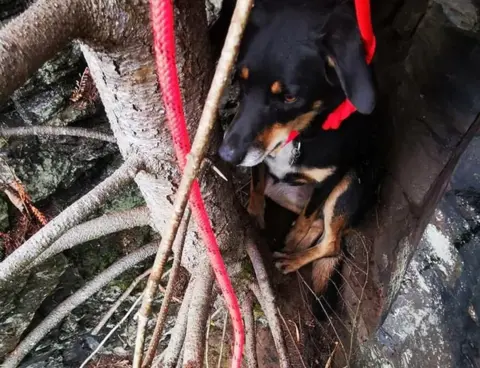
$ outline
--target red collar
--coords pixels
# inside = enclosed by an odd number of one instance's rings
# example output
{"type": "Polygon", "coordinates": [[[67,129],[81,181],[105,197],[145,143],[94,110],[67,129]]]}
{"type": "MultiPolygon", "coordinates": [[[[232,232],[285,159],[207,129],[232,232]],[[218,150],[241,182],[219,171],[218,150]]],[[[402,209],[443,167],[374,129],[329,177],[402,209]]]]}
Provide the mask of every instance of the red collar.
{"type": "MultiPolygon", "coordinates": [[[[362,40],[364,44],[367,64],[370,64],[375,52],[376,44],[376,40],[373,31],[370,14],[370,0],[354,0],[357,21],[362,40]]],[[[335,110],[328,115],[322,126],[323,130],[335,130],[339,128],[342,122],[350,116],[356,109],[349,99],[345,99],[335,110]]],[[[299,131],[291,131],[288,137],[284,144],[285,145],[292,141],[299,135],[299,131]]]]}

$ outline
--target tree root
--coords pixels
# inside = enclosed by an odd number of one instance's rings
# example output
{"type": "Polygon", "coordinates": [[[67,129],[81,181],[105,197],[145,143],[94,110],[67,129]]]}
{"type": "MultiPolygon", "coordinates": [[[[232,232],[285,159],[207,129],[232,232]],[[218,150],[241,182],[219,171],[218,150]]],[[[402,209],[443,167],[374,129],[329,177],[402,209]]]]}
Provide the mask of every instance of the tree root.
{"type": "Polygon", "coordinates": [[[137,227],[149,225],[150,219],[150,213],[147,207],[143,206],[134,209],[105,214],[101,216],[74,227],[69,230],[42,253],[33,261],[30,267],[37,266],[51,257],[59,253],[72,248],[77,245],[120,231],[137,227]]]}
{"type": "Polygon", "coordinates": [[[41,253],[48,248],[51,243],[56,240],[66,231],[70,229],[96,210],[109,198],[123,187],[131,182],[133,178],[139,169],[141,162],[137,157],[133,157],[127,161],[109,177],[81,198],[67,208],[6,258],[0,265],[0,289],[9,281],[15,277],[16,273],[24,271],[33,260],[41,253]]]}
{"type": "Polygon", "coordinates": [[[288,368],[289,364],[286,346],[280,321],[274,293],[269,281],[268,275],[264,266],[263,260],[255,244],[251,240],[247,244],[247,252],[250,258],[256,274],[258,284],[252,283],[250,287],[261,306],[267,318],[279,357],[280,367],[283,368],[288,368]]]}
{"type": "Polygon", "coordinates": [[[188,319],[188,315],[194,289],[194,283],[192,279],[184,295],[183,301],[179,311],[175,326],[174,326],[169,344],[162,357],[155,361],[153,365],[154,368],[175,368],[178,361],[179,361],[184,344],[187,329],[188,319]]]}
{"type": "Polygon", "coordinates": [[[156,325],[152,337],[151,341],[144,360],[142,364],[143,367],[147,367],[151,365],[156,353],[158,345],[163,329],[171,299],[174,291],[174,287],[179,273],[184,244],[191,213],[188,209],[180,229],[180,234],[178,234],[173,247],[174,257],[174,261],[170,272],[170,276],[159,313],[158,313],[156,325]]]}
{"type": "Polygon", "coordinates": [[[210,304],[212,293],[212,289],[214,281],[214,273],[209,263],[205,259],[205,264],[197,270],[194,282],[194,289],[188,315],[187,332],[184,345],[185,347],[183,358],[184,365],[192,368],[197,367],[202,367],[204,362],[205,342],[206,324],[209,316],[210,304]]]}
{"type": "Polygon", "coordinates": [[[248,368],[257,368],[258,366],[256,347],[256,332],[254,315],[253,310],[253,301],[254,296],[250,293],[246,297],[242,310],[244,319],[246,336],[245,353],[248,368]]]}
{"type": "Polygon", "coordinates": [[[0,128],[0,136],[6,137],[19,136],[28,136],[32,135],[45,136],[64,136],[81,137],[104,141],[112,143],[116,143],[115,136],[88,129],[73,127],[36,126],[28,126],[30,127],[0,128]]]}
{"type": "Polygon", "coordinates": [[[115,263],[101,273],[91,281],[86,284],[74,294],[60,304],[35,328],[29,333],[15,349],[8,355],[3,364],[2,368],[15,368],[23,359],[38,343],[44,336],[54,328],[77,307],[110,282],[121,274],[147,258],[154,255],[158,247],[158,243],[151,243],[131,253],[115,263]]]}

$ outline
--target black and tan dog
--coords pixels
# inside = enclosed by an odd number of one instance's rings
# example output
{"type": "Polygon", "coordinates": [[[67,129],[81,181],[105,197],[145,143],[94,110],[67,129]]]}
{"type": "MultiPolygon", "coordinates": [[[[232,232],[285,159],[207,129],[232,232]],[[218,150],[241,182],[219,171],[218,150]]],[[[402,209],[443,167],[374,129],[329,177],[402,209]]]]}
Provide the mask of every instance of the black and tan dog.
{"type": "Polygon", "coordinates": [[[292,185],[314,184],[314,191],[288,235],[283,253],[275,253],[277,267],[286,274],[313,262],[313,284],[316,292],[323,291],[340,257],[342,233],[349,228],[362,211],[373,190],[372,175],[370,168],[371,123],[366,115],[373,111],[375,104],[375,91],[370,70],[365,61],[365,55],[357,25],[353,6],[344,0],[257,0],[251,15],[241,47],[237,67],[241,90],[241,98],[239,110],[226,133],[219,151],[221,157],[232,164],[253,167],[249,212],[263,225],[265,175],[292,185]],[[326,118],[347,96],[358,110],[345,121],[338,130],[322,130],[322,124],[326,118]],[[300,131],[300,135],[292,143],[284,144],[292,130],[300,131]]]}

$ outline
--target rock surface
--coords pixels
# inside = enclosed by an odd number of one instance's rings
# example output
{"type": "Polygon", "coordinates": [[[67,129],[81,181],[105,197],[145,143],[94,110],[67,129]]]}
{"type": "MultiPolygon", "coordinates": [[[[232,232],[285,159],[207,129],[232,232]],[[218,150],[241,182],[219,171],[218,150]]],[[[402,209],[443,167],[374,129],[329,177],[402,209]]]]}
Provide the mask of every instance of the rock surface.
{"type": "Polygon", "coordinates": [[[480,178],[477,171],[480,166],[480,137],[476,137],[463,155],[448,188],[424,234],[402,281],[399,293],[386,318],[377,332],[374,339],[361,347],[361,360],[357,363],[357,367],[428,368],[432,367],[459,368],[476,367],[480,365],[480,276],[478,272],[480,265],[480,253],[478,249],[480,242],[480,178]]]}

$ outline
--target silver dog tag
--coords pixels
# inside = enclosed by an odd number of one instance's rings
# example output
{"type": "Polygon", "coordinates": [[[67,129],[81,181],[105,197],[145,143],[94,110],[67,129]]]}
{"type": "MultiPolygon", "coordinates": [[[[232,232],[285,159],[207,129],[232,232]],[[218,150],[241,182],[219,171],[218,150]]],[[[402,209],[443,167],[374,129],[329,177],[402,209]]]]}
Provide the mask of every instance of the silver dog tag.
{"type": "Polygon", "coordinates": [[[293,166],[297,160],[300,156],[301,152],[301,143],[298,141],[293,141],[292,144],[293,145],[292,152],[289,162],[289,166],[293,166]]]}

